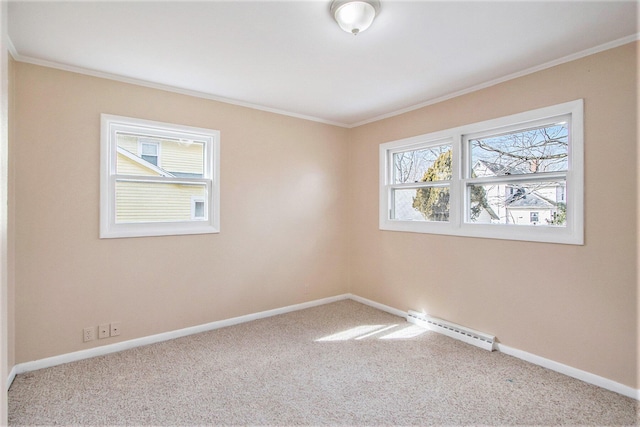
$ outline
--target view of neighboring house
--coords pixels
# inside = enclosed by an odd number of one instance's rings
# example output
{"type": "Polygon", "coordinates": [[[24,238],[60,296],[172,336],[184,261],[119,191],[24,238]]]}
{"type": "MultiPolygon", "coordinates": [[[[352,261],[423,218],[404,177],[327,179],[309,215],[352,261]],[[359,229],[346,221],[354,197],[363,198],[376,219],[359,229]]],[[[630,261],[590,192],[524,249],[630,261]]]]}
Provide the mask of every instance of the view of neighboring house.
{"type": "MultiPolygon", "coordinates": [[[[487,207],[483,209],[474,222],[483,223],[515,224],[522,225],[546,225],[553,224],[562,225],[559,216],[564,208],[566,189],[564,182],[550,182],[544,183],[537,182],[522,184],[495,184],[483,186],[487,203],[487,207]]],[[[507,170],[502,165],[481,160],[477,160],[472,169],[475,177],[479,178],[508,175],[518,175],[524,173],[514,168],[507,170]]]]}
{"type": "Polygon", "coordinates": [[[207,190],[205,183],[189,181],[190,178],[202,178],[204,169],[204,143],[181,140],[169,140],[140,135],[135,135],[120,133],[117,137],[117,173],[120,178],[116,183],[116,221],[121,223],[132,222],[162,222],[200,220],[207,220],[206,204],[207,190]]]}
{"type": "MultiPolygon", "coordinates": [[[[480,224],[550,225],[565,226],[566,196],[566,182],[563,178],[546,182],[537,178],[530,181],[511,180],[507,178],[485,184],[469,184],[471,202],[468,221],[480,224]]],[[[425,190],[409,188],[394,190],[393,195],[393,211],[394,219],[408,221],[448,221],[449,211],[449,191],[447,187],[429,188],[425,190]],[[433,213],[438,209],[444,211],[444,215],[437,216],[433,213]],[[416,201],[421,199],[428,199],[426,206],[416,201]],[[439,197],[427,197],[428,193],[439,194],[439,197]]],[[[437,161],[451,157],[451,149],[444,151],[441,146],[433,149],[412,150],[396,153],[394,159],[396,180],[402,183],[433,182],[431,175],[435,176],[439,174],[448,179],[451,174],[450,163],[437,161]]],[[[527,162],[492,162],[478,158],[471,169],[473,178],[485,178],[533,175],[530,169],[540,166],[541,162],[534,160],[527,162]]]]}

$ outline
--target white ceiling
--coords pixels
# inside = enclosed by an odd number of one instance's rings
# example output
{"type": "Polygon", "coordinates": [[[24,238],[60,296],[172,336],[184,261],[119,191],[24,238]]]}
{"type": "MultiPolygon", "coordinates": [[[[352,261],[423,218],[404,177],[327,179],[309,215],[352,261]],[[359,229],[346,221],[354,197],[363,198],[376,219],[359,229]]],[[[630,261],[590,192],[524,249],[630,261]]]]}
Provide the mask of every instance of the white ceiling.
{"type": "Polygon", "coordinates": [[[638,3],[634,1],[469,1],[411,1],[381,0],[381,12],[368,31],[356,36],[341,31],[329,14],[329,1],[300,0],[296,1],[145,1],[37,2],[15,1],[9,2],[9,33],[14,57],[19,60],[151,84],[170,87],[175,90],[345,126],[356,125],[468,91],[569,59],[638,39],[638,3]]]}

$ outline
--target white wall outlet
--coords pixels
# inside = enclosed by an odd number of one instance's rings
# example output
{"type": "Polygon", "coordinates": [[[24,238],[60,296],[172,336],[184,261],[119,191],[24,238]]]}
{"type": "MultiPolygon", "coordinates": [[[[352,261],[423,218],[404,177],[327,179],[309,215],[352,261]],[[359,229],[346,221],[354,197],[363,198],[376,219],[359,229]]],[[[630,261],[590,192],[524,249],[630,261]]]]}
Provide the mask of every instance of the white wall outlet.
{"type": "Polygon", "coordinates": [[[83,331],[83,342],[86,342],[91,341],[95,339],[95,328],[93,327],[85,327],[83,331]]]}
{"type": "Polygon", "coordinates": [[[98,338],[101,339],[108,338],[110,335],[110,325],[108,324],[102,324],[98,326],[98,338]]]}
{"type": "Polygon", "coordinates": [[[121,333],[121,322],[112,322],[110,325],[110,336],[119,336],[121,333]]]}

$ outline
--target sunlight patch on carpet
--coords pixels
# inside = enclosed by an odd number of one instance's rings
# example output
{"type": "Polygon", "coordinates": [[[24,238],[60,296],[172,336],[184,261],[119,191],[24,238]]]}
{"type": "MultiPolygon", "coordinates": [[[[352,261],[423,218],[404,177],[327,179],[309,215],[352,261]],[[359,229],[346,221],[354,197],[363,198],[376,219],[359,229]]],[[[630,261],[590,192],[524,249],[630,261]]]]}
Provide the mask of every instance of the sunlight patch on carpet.
{"type": "Polygon", "coordinates": [[[398,324],[392,324],[388,325],[363,325],[352,328],[333,334],[324,337],[316,340],[318,342],[329,342],[355,340],[361,340],[377,336],[377,339],[391,340],[410,339],[425,333],[428,330],[415,325],[410,325],[402,326],[398,324]]]}
{"type": "Polygon", "coordinates": [[[384,336],[380,337],[380,339],[391,340],[404,339],[408,339],[416,337],[421,335],[428,331],[427,329],[414,325],[409,325],[402,328],[384,336]]]}

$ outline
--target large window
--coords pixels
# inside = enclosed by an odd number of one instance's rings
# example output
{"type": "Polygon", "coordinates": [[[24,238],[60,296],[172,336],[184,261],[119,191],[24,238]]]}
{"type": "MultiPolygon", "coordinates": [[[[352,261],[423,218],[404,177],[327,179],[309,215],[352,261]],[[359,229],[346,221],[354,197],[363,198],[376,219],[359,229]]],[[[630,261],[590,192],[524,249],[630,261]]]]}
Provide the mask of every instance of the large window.
{"type": "Polygon", "coordinates": [[[579,100],[563,104],[425,135],[382,144],[380,148],[380,229],[402,231],[574,244],[583,244],[583,102],[579,100]]]}
{"type": "Polygon", "coordinates": [[[100,238],[148,236],[213,233],[219,232],[219,131],[142,120],[102,114],[101,152],[101,185],[100,238]]]}

